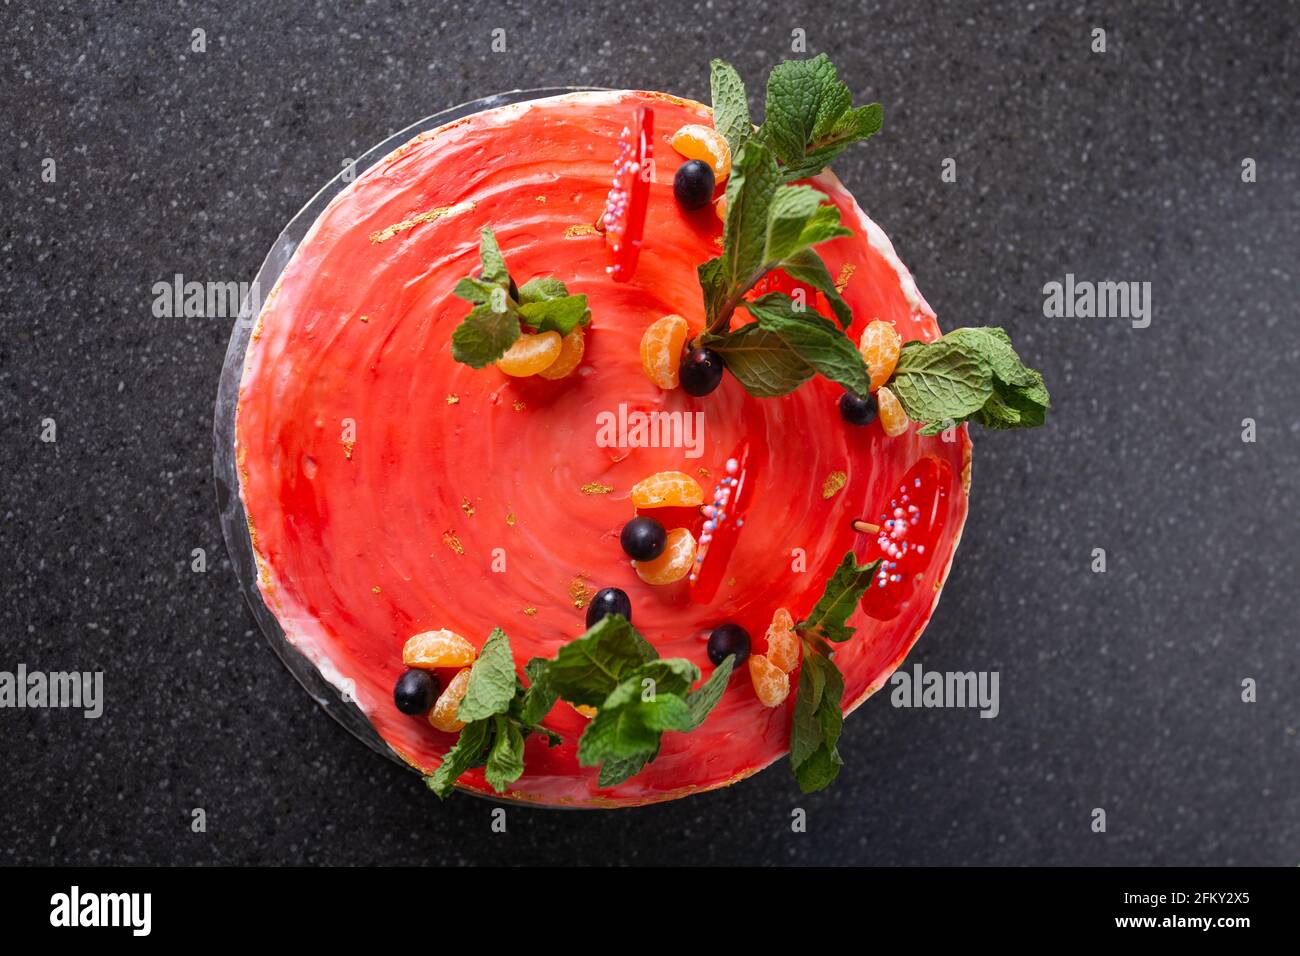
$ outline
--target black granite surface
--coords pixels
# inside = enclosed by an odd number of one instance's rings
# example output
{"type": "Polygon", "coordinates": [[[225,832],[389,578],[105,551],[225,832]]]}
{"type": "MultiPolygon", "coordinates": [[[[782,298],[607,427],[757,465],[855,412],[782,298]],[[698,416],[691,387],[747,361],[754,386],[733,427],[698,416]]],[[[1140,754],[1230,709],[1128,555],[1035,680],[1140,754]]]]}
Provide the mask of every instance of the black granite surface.
{"type": "Polygon", "coordinates": [[[0,863],[436,863],[1295,864],[1300,861],[1300,669],[1297,659],[1300,300],[1300,6],[1294,3],[802,3],[502,4],[0,4],[0,399],[3,403],[0,670],[104,670],[106,707],[97,721],[62,710],[0,710],[0,863]],[[1004,324],[1052,387],[1050,427],[1026,434],[978,434],[972,513],[952,576],[931,626],[909,660],[937,670],[998,670],[1002,712],[989,721],[968,710],[903,710],[877,694],[845,726],[843,776],[828,792],[802,797],[781,765],[729,790],[632,812],[580,813],[509,809],[507,834],[490,832],[490,803],[460,797],[439,805],[412,776],[368,751],[325,715],[276,660],[244,605],[219,532],[212,476],[212,407],[230,321],[154,318],[152,285],[177,273],[200,280],[248,281],[280,228],[344,162],[419,117],[492,91],[566,83],[651,88],[707,99],[707,59],[729,58],[757,89],[770,64],[790,54],[792,30],[806,30],[808,52],[828,51],[860,98],[886,103],[885,133],[837,161],[836,170],[890,235],[944,324],[1004,324]],[[1042,286],[1066,276],[1151,282],[1153,321],[1044,318],[1042,286]],[[792,808],[807,809],[807,833],[791,833],[792,808]],[[192,549],[207,549],[208,572],[191,572],[192,549]],[[1092,549],[1107,549],[1108,572],[1091,572],[1092,549]],[[940,181],[944,157],[956,159],[957,183],[940,181]],[[1093,27],[1106,29],[1107,52],[1091,52],[1093,27]],[[1257,681],[1258,701],[1242,702],[1242,679],[1257,681]],[[207,832],[191,832],[194,807],[206,810],[207,832]],[[1106,809],[1106,833],[1091,831],[1093,808],[1106,809]],[[496,27],[506,29],[507,53],[490,51],[496,27]],[[44,418],[56,420],[57,442],[40,441],[44,418]],[[1242,182],[1244,158],[1257,161],[1257,182],[1242,182]],[[1242,442],[1242,419],[1257,422],[1257,441],[1242,442]],[[205,30],[206,53],[191,50],[193,28],[205,30]],[[42,181],[43,159],[55,159],[56,182],[42,181]]]}

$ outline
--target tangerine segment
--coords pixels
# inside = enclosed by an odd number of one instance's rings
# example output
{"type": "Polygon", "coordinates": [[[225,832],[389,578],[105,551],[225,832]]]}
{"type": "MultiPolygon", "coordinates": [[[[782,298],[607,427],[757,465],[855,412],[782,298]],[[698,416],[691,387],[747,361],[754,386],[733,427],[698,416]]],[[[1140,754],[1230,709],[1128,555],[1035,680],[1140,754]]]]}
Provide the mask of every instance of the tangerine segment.
{"type": "Polygon", "coordinates": [[[878,406],[878,417],[884,431],[889,437],[896,437],[907,431],[909,423],[906,413],[901,404],[891,391],[887,387],[883,386],[877,390],[876,395],[878,406]]]}
{"type": "Polygon", "coordinates": [[[695,563],[696,542],[694,537],[687,528],[677,528],[668,533],[665,550],[658,558],[643,562],[633,562],[637,574],[645,583],[653,585],[666,585],[680,580],[688,574],[695,563]]]}
{"type": "Polygon", "coordinates": [[[437,700],[428,717],[430,724],[436,729],[450,733],[459,732],[466,724],[458,719],[459,707],[467,691],[472,668],[464,667],[456,673],[437,700]]]}
{"type": "Polygon", "coordinates": [[[556,331],[548,331],[535,334],[522,333],[501,358],[497,360],[496,367],[505,374],[515,377],[524,377],[536,374],[550,366],[559,356],[561,349],[561,336],[556,331]]]}
{"type": "Polygon", "coordinates": [[[885,384],[893,373],[899,358],[901,349],[901,337],[892,324],[879,320],[873,320],[863,331],[859,344],[859,350],[867,364],[870,375],[870,389],[875,391],[885,384]]]}
{"type": "Polygon", "coordinates": [[[730,149],[724,137],[711,127],[695,124],[687,124],[678,129],[671,139],[671,144],[678,153],[690,160],[701,160],[710,166],[714,174],[716,182],[720,183],[727,178],[731,170],[732,160],[730,149]]]}
{"type": "Polygon", "coordinates": [[[548,366],[544,368],[537,373],[540,377],[549,380],[560,379],[572,373],[580,364],[585,351],[584,333],[582,326],[575,326],[571,332],[562,338],[560,350],[557,358],[548,366]]]}
{"type": "Polygon", "coordinates": [[[775,613],[771,624],[766,632],[767,648],[766,655],[770,662],[787,674],[794,670],[800,660],[800,641],[794,629],[794,623],[790,612],[784,608],[779,608],[775,613]]]}
{"type": "Polygon", "coordinates": [[[679,369],[682,351],[689,330],[685,319],[675,313],[659,318],[646,328],[640,343],[640,355],[642,367],[648,378],[661,389],[676,389],[679,384],[679,369]]]}
{"type": "Polygon", "coordinates": [[[776,707],[786,699],[790,690],[788,674],[783,671],[765,655],[751,655],[748,664],[751,681],[759,701],[766,707],[776,707]]]}
{"type": "Polygon", "coordinates": [[[703,489],[696,479],[686,473],[673,471],[663,471],[650,476],[635,484],[630,491],[631,502],[637,509],[646,509],[662,507],[694,507],[702,504],[704,499],[703,489]]]}
{"type": "Polygon", "coordinates": [[[473,645],[459,635],[446,629],[418,633],[408,639],[403,648],[403,663],[409,667],[425,669],[460,667],[473,663],[477,653],[473,645]]]}
{"type": "Polygon", "coordinates": [[[572,705],[574,710],[581,715],[589,719],[593,719],[597,715],[598,711],[596,707],[585,705],[572,705]]]}

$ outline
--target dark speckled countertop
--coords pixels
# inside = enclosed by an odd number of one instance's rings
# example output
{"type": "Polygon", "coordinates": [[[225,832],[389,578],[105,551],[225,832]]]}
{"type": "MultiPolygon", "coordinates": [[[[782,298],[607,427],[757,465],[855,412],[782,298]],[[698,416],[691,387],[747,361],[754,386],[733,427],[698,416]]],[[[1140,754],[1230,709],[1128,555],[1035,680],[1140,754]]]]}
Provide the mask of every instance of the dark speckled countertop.
{"type": "Polygon", "coordinates": [[[496,4],[367,3],[295,10],[271,3],[0,4],[3,221],[0,228],[0,399],[3,403],[0,670],[103,670],[107,703],[97,721],[59,710],[0,710],[0,863],[547,863],[1276,864],[1300,863],[1300,588],[1296,588],[1300,469],[1300,123],[1300,7],[1295,3],[818,3],[496,4]],[[413,776],[372,754],[325,715],[274,657],[243,603],[218,527],[212,476],[212,408],[230,321],[154,318],[152,285],[177,273],[202,281],[249,281],[279,229],[346,160],[423,115],[501,89],[570,84],[659,89],[707,99],[707,59],[729,58],[755,88],[802,28],[810,52],[828,51],[859,97],[886,103],[885,133],[839,160],[835,169],[891,236],[944,325],[1004,324],[1052,387],[1050,427],[1028,434],[978,434],[971,520],[936,617],[909,660],[940,671],[999,671],[1001,714],[896,708],[880,693],[846,723],[843,776],[829,792],[802,797],[782,766],[729,790],[638,811],[575,814],[511,808],[506,835],[490,832],[489,803],[459,797],[439,805],[413,776]],[[1152,321],[1044,318],[1042,287],[1065,276],[1151,282],[1152,321]],[[808,811],[807,833],[791,833],[792,808],[808,811]],[[193,548],[210,556],[206,574],[190,571],[193,548]],[[1093,548],[1107,550],[1107,573],[1091,572],[1093,548]],[[1090,51],[1094,26],[1107,30],[1105,54],[1090,51]],[[490,51],[496,27],[506,29],[507,53],[490,51]],[[1106,809],[1106,833],[1092,832],[1093,808],[1106,809]],[[205,809],[206,833],[190,829],[193,808],[205,809]],[[940,180],[946,157],[956,159],[957,182],[940,180]],[[1257,181],[1242,182],[1243,159],[1256,160],[1257,181]],[[1256,681],[1257,701],[1242,702],[1243,679],[1256,681]],[[56,421],[56,442],[40,440],[45,418],[56,421]],[[1256,442],[1242,442],[1244,418],[1256,421],[1256,442]],[[206,52],[191,50],[193,29],[205,30],[206,52]]]}

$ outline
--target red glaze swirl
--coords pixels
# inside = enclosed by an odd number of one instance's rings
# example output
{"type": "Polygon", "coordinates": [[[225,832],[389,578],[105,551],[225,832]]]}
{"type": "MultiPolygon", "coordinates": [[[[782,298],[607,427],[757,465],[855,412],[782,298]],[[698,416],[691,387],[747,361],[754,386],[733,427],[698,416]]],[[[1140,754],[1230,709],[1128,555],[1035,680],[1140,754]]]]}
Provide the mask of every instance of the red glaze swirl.
{"type": "MultiPolygon", "coordinates": [[[[455,739],[395,710],[391,696],[406,638],[421,630],[451,628],[479,646],[496,625],[509,633],[518,665],[535,655],[549,657],[585,628],[571,591],[577,577],[589,591],[616,585],[631,595],[634,622],[663,655],[687,657],[710,672],[703,636],[724,620],[745,626],[762,652],[764,632],[777,606],[806,613],[847,549],[875,558],[875,538],[851,531],[852,518],[875,519],[905,473],[924,455],[938,459],[947,489],[943,533],[904,608],[887,622],[855,613],[856,635],[835,654],[846,679],[846,711],[883,683],[927,623],[966,516],[969,440],[885,436],[877,424],[853,429],[837,415],[838,388],[818,378],[783,399],[751,399],[732,378],[703,400],[656,388],[640,370],[638,344],[645,326],[666,313],[679,313],[698,331],[703,317],[695,266],[718,253],[721,228],[711,209],[686,214],[672,199],[672,178],[681,160],[668,141],[683,123],[711,121],[706,107],[658,93],[577,93],[479,113],[418,137],[376,165],[335,198],[307,235],[263,308],[247,357],[236,420],[241,489],[259,562],[261,592],[291,641],[335,684],[348,688],[383,738],[411,765],[428,772],[455,739]],[[516,281],[552,275],[589,298],[593,319],[581,368],[565,380],[511,379],[492,368],[476,371],[451,359],[450,335],[469,307],[451,294],[457,280],[476,271],[479,230],[492,226],[516,281]],[[748,449],[745,525],[709,559],[717,593],[696,601],[687,582],[656,589],[641,582],[620,549],[617,533],[634,512],[627,497],[632,484],[659,470],[706,471],[706,494],[739,449],[748,449]],[[657,163],[639,266],[630,283],[608,279],[603,238],[590,229],[603,207],[619,135],[637,104],[655,108],[657,163]],[[692,460],[682,448],[607,448],[596,445],[597,415],[628,410],[704,412],[704,454],[692,460]],[[837,471],[846,479],[838,492],[824,482],[837,471]],[[591,484],[613,487],[607,494],[584,493],[591,484]]],[[[615,788],[598,788],[596,771],[577,764],[576,745],[586,719],[559,703],[545,723],[565,738],[557,749],[530,737],[524,775],[505,797],[555,805],[616,806],[651,802],[728,784],[769,764],[786,752],[794,695],[774,710],[759,704],[743,667],[704,726],[692,734],[666,733],[658,760],[615,788]]],[[[857,235],[818,247],[854,312],[853,338],[875,317],[894,323],[904,339],[936,337],[935,318],[885,238],[832,175],[816,179],[857,235]]],[[[467,788],[492,794],[478,770],[461,778],[467,788]]]]}

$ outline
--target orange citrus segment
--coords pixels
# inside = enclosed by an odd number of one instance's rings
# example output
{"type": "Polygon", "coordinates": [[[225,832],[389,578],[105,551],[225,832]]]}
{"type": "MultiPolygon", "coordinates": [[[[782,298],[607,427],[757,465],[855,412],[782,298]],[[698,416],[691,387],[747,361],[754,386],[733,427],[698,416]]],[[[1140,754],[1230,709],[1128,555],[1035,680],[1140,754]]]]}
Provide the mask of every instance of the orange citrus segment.
{"type": "Polygon", "coordinates": [[[461,667],[472,663],[476,657],[476,650],[466,639],[449,630],[443,629],[419,633],[408,639],[403,648],[403,663],[409,667],[427,669],[461,667]]]}
{"type": "Polygon", "coordinates": [[[664,316],[650,324],[643,334],[640,345],[640,355],[642,367],[646,375],[654,384],[663,389],[678,388],[681,354],[688,332],[686,320],[679,315],[671,314],[664,316]]]}
{"type": "Polygon", "coordinates": [[[695,562],[696,542],[690,531],[684,528],[678,528],[668,532],[665,550],[658,558],[643,562],[633,562],[637,574],[646,583],[653,585],[666,585],[680,580],[688,574],[695,562]]]}
{"type": "Polygon", "coordinates": [[[867,364],[870,375],[870,386],[873,391],[878,389],[885,384],[893,373],[901,352],[901,337],[892,324],[879,320],[873,320],[864,330],[860,339],[859,350],[867,364]]]}
{"type": "Polygon", "coordinates": [[[574,710],[578,712],[581,715],[589,719],[594,718],[598,712],[597,708],[589,705],[572,705],[574,710]]]}
{"type": "Polygon", "coordinates": [[[905,411],[897,399],[887,387],[883,386],[876,391],[879,420],[885,433],[891,437],[896,437],[907,431],[909,424],[905,411]]]}
{"type": "Polygon", "coordinates": [[[558,356],[551,364],[537,372],[540,377],[550,380],[560,379],[572,373],[581,362],[585,350],[584,333],[582,326],[575,326],[572,332],[562,338],[558,356]]]}
{"type": "Polygon", "coordinates": [[[522,333],[501,358],[496,363],[496,367],[505,374],[515,377],[529,376],[538,373],[552,364],[561,352],[561,336],[556,331],[547,331],[535,334],[522,333]]]}
{"type": "Polygon", "coordinates": [[[725,223],[727,212],[727,204],[725,195],[722,195],[713,205],[718,219],[725,223]]]}
{"type": "Polygon", "coordinates": [[[800,641],[794,629],[794,623],[790,612],[784,608],[779,608],[775,613],[773,620],[766,633],[767,645],[766,658],[784,673],[788,674],[798,665],[800,656],[800,641]]]}
{"type": "Polygon", "coordinates": [[[789,693],[789,676],[765,655],[751,655],[748,662],[750,678],[758,699],[767,707],[775,707],[784,701],[789,693]]]}
{"type": "Polygon", "coordinates": [[[633,486],[630,493],[631,502],[636,508],[643,509],[663,507],[688,507],[697,506],[703,503],[703,489],[696,479],[686,473],[673,471],[665,471],[649,476],[633,486]]]}
{"type": "Polygon", "coordinates": [[[430,724],[440,731],[452,733],[460,730],[466,725],[457,718],[459,707],[467,691],[471,668],[465,667],[456,673],[436,702],[428,717],[430,724]]]}
{"type": "Polygon", "coordinates": [[[678,129],[671,140],[672,147],[680,154],[688,159],[701,160],[711,167],[717,183],[721,183],[728,177],[732,163],[730,149],[724,137],[713,128],[696,124],[687,124],[678,129]]]}

